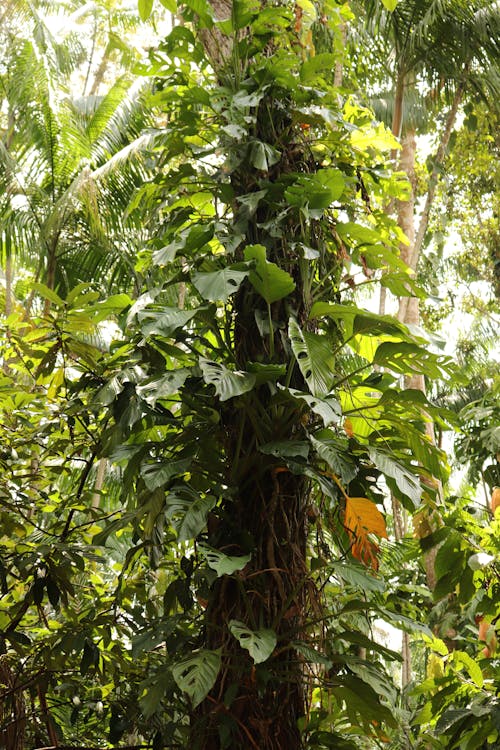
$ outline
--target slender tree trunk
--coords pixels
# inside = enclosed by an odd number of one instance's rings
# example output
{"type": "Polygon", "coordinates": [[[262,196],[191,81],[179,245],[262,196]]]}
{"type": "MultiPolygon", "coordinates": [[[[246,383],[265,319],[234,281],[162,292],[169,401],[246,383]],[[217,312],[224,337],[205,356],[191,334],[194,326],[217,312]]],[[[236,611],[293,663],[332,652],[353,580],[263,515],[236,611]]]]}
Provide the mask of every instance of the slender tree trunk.
{"type": "Polygon", "coordinates": [[[92,96],[96,95],[103,80],[107,70],[109,63],[109,56],[108,49],[106,48],[100,62],[97,70],[90,90],[89,95],[92,96]]]}
{"type": "MultiPolygon", "coordinates": [[[[408,133],[403,140],[403,148],[401,156],[401,166],[407,174],[412,186],[412,194],[408,202],[399,204],[398,215],[399,224],[409,239],[409,245],[401,249],[402,257],[413,271],[417,271],[425,234],[427,229],[441,167],[443,163],[451,134],[465,87],[466,75],[465,71],[464,80],[457,90],[445,124],[441,139],[434,161],[434,165],[429,181],[424,209],[417,232],[415,232],[414,214],[415,174],[415,144],[414,133],[408,133]]],[[[398,315],[399,320],[409,325],[419,325],[420,319],[419,301],[417,297],[400,298],[400,305],[398,315]]],[[[435,528],[436,519],[425,506],[414,520],[415,532],[420,539],[429,534],[435,528]]],[[[433,590],[436,584],[436,576],[434,568],[437,549],[432,547],[424,556],[428,587],[433,590]]],[[[417,374],[405,379],[405,388],[417,389],[425,393],[425,381],[423,375],[417,374]]],[[[430,439],[435,441],[433,425],[430,420],[425,426],[430,439]]],[[[439,485],[436,491],[440,492],[439,485]]]]}
{"type": "Polygon", "coordinates": [[[13,262],[12,255],[9,248],[7,247],[10,243],[6,236],[5,241],[6,249],[5,270],[5,313],[7,317],[11,314],[13,307],[13,262]]]}
{"type": "MultiPolygon", "coordinates": [[[[395,99],[391,129],[394,136],[400,139],[402,132],[404,109],[404,97],[405,89],[407,84],[405,75],[403,71],[398,71],[395,94],[395,99]]],[[[396,158],[394,154],[392,158],[396,158]]]]}
{"type": "MultiPolygon", "coordinates": [[[[334,87],[341,87],[343,79],[343,65],[342,58],[335,63],[334,76],[334,87]]],[[[342,42],[342,48],[345,49],[347,38],[347,24],[343,23],[341,26],[342,42]]]]}
{"type": "Polygon", "coordinates": [[[425,204],[419,224],[418,231],[413,246],[411,262],[411,267],[416,269],[420,255],[429,221],[441,167],[443,163],[452,131],[455,124],[459,106],[462,100],[465,87],[465,79],[457,89],[453,102],[448,115],[441,139],[433,164],[433,169],[429,181],[425,204]]]}
{"type": "Polygon", "coordinates": [[[96,509],[99,507],[101,498],[101,491],[103,486],[108,462],[106,458],[100,458],[98,462],[96,475],[91,502],[92,508],[96,509]]]}
{"type": "MultiPolygon", "coordinates": [[[[401,257],[413,271],[417,270],[412,266],[413,252],[413,247],[415,239],[415,203],[416,181],[415,165],[416,157],[416,138],[414,129],[409,129],[402,140],[402,148],[400,158],[400,169],[406,173],[411,187],[409,199],[405,201],[398,201],[397,206],[398,223],[408,239],[408,244],[402,243],[400,247],[401,257]]],[[[418,298],[401,297],[399,306],[398,319],[405,323],[410,322],[418,324],[418,298]]]]}
{"type": "MultiPolygon", "coordinates": [[[[402,129],[404,106],[404,93],[406,84],[406,80],[403,72],[399,71],[396,84],[395,99],[391,129],[392,134],[397,138],[400,138],[402,129]]],[[[379,314],[383,316],[386,312],[387,294],[387,288],[381,285],[379,295],[379,314]]],[[[387,215],[392,215],[394,210],[394,200],[391,200],[384,209],[387,215]]],[[[398,156],[398,149],[391,150],[391,161],[395,166],[398,156]]]]}

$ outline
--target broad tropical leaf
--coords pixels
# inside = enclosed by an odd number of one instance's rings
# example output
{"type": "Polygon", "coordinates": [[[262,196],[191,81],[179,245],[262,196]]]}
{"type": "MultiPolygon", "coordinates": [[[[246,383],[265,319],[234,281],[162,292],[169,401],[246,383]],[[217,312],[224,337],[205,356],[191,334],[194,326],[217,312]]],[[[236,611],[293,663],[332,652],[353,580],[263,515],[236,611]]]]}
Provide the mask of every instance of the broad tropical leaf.
{"type": "Polygon", "coordinates": [[[156,335],[170,337],[178,329],[183,327],[193,318],[197,311],[195,310],[183,310],[173,307],[162,307],[159,311],[145,310],[138,312],[138,317],[140,321],[142,330],[145,336],[156,335]]]}
{"type": "Polygon", "coordinates": [[[179,662],[172,667],[172,673],[175,681],[180,689],[187,693],[191,699],[194,708],[200,704],[208,694],[217,679],[221,664],[221,657],[218,651],[201,650],[193,655],[179,662]]]}
{"type": "Polygon", "coordinates": [[[374,464],[381,472],[395,481],[398,491],[410,499],[415,508],[419,507],[422,491],[419,479],[403,465],[383,452],[373,448],[369,448],[369,454],[370,458],[374,464]]]}
{"type": "Polygon", "coordinates": [[[324,430],[314,436],[310,436],[309,438],[314,449],[320,458],[327,463],[331,470],[346,484],[353,480],[359,470],[350,457],[347,444],[343,451],[339,437],[332,431],[324,430]]]}
{"type": "Polygon", "coordinates": [[[331,396],[323,398],[316,397],[298,390],[289,388],[284,388],[278,384],[279,389],[293,398],[302,401],[308,405],[310,409],[322,419],[326,428],[331,424],[338,424],[342,416],[342,409],[340,404],[335,398],[331,396]]]}
{"type": "Polygon", "coordinates": [[[333,346],[328,337],[301,330],[295,319],[290,318],[289,325],[289,336],[292,349],[302,374],[314,396],[324,396],[330,393],[334,380],[334,372],[335,360],[333,354],[333,346]]]}
{"type": "Polygon", "coordinates": [[[260,663],[266,661],[271,655],[277,643],[277,637],[275,632],[271,629],[261,629],[253,631],[247,627],[244,623],[236,620],[231,620],[229,624],[229,628],[231,632],[237,639],[242,647],[246,649],[255,663],[260,663]]]}
{"type": "Polygon", "coordinates": [[[244,278],[249,274],[249,270],[243,270],[229,266],[221,270],[208,273],[195,273],[192,277],[192,282],[204,299],[215,302],[220,300],[226,302],[228,298],[238,290],[244,278]]]}
{"type": "Polygon", "coordinates": [[[181,368],[176,370],[168,371],[165,375],[160,378],[152,380],[141,385],[136,388],[136,392],[149,404],[154,406],[159,399],[165,399],[172,398],[182,386],[191,373],[190,368],[181,368]]]}
{"type": "Polygon", "coordinates": [[[269,304],[288,296],[295,288],[295,283],[290,275],[285,271],[266,259],[266,250],[264,246],[256,244],[247,246],[244,253],[246,261],[255,260],[255,268],[250,271],[249,278],[252,285],[255,289],[264,299],[269,304]]]}
{"type": "Polygon", "coordinates": [[[152,491],[166,484],[175,476],[183,473],[188,470],[191,463],[191,458],[186,459],[180,459],[176,460],[168,459],[164,461],[147,464],[141,469],[141,475],[148,489],[152,491]]]}
{"type": "Polygon", "coordinates": [[[171,519],[175,529],[176,529],[179,542],[187,541],[194,538],[202,531],[206,524],[207,518],[210,511],[214,506],[216,502],[216,498],[210,495],[204,496],[198,496],[193,491],[191,497],[180,494],[180,492],[173,492],[167,496],[166,507],[166,514],[167,518],[171,519]]]}
{"type": "Polygon", "coordinates": [[[243,569],[251,558],[251,554],[240,556],[230,556],[223,553],[206,545],[200,544],[198,548],[205,558],[209,567],[216,571],[218,577],[225,575],[231,575],[235,572],[243,569]]]}
{"type": "Polygon", "coordinates": [[[217,394],[221,401],[225,401],[252,390],[256,381],[256,376],[248,372],[238,371],[232,371],[220,363],[209,360],[201,357],[199,361],[205,382],[209,385],[214,385],[217,394]]]}

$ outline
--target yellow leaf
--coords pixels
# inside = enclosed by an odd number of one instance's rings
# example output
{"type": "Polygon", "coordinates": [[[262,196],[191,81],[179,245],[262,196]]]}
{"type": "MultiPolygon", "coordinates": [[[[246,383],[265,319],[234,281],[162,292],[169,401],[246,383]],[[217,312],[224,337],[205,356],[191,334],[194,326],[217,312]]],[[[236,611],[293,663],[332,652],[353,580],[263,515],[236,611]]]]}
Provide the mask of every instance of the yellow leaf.
{"type": "Polygon", "coordinates": [[[366,498],[346,497],[344,523],[352,542],[351,552],[355,558],[376,569],[378,565],[377,554],[379,548],[368,536],[374,534],[382,538],[387,538],[387,532],[384,517],[373,502],[366,498]]]}

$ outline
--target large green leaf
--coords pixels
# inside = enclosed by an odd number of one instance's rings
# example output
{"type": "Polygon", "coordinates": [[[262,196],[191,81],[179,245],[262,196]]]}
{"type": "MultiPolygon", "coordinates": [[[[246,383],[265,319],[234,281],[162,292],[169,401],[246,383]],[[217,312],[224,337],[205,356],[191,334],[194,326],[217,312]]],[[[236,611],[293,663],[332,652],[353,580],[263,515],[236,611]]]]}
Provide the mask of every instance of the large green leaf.
{"type": "Polygon", "coordinates": [[[400,0],[381,0],[382,3],[387,10],[391,12],[394,11],[399,1],[400,0]]]}
{"type": "Polygon", "coordinates": [[[383,592],[385,589],[384,581],[369,572],[370,568],[356,563],[353,561],[349,562],[343,560],[340,562],[334,562],[330,565],[333,574],[337,576],[346,583],[362,591],[374,591],[383,592]]]}
{"type": "Polygon", "coordinates": [[[217,394],[221,401],[225,401],[252,390],[256,382],[256,378],[253,374],[241,371],[232,371],[221,364],[201,357],[199,361],[205,382],[209,385],[214,385],[217,394]]]}
{"type": "Polygon", "coordinates": [[[408,469],[386,453],[371,447],[369,453],[370,459],[377,468],[385,475],[393,479],[401,493],[410,499],[415,509],[420,505],[422,490],[419,479],[408,469]]]}
{"type": "Polygon", "coordinates": [[[231,575],[235,572],[243,569],[251,558],[251,554],[240,556],[230,556],[223,553],[206,545],[200,544],[198,548],[205,558],[209,567],[216,571],[218,577],[225,575],[231,575]]]}
{"type": "Polygon", "coordinates": [[[178,329],[184,327],[196,314],[197,310],[182,310],[178,308],[170,307],[162,307],[160,311],[144,310],[138,313],[138,316],[143,334],[147,336],[152,335],[159,335],[169,337],[178,329]]]}
{"type": "Polygon", "coordinates": [[[324,430],[314,436],[310,436],[310,440],[313,447],[320,458],[325,461],[334,473],[339,476],[342,481],[347,484],[356,476],[358,469],[356,465],[352,460],[346,444],[343,450],[338,437],[332,431],[324,430]]]}
{"type": "Polygon", "coordinates": [[[210,495],[200,496],[193,492],[186,491],[182,492],[172,492],[167,496],[166,505],[166,514],[167,518],[171,519],[177,533],[178,541],[181,542],[193,539],[202,531],[206,524],[207,518],[210,511],[216,504],[216,498],[210,495]]]}
{"type": "Polygon", "coordinates": [[[286,375],[286,364],[265,364],[257,362],[249,362],[247,364],[248,372],[255,375],[256,381],[256,385],[271,381],[275,381],[286,375]]]}
{"type": "Polygon", "coordinates": [[[180,368],[180,369],[169,371],[161,377],[143,384],[143,385],[136,387],[136,391],[148,404],[155,405],[157,400],[164,398],[172,398],[182,386],[191,373],[191,368],[180,368]]]}
{"type": "Polygon", "coordinates": [[[193,274],[192,279],[193,283],[204,299],[211,301],[221,301],[226,302],[228,298],[238,290],[243,280],[249,273],[248,269],[244,270],[239,269],[234,266],[229,266],[221,270],[208,273],[197,273],[193,274]]]}
{"type": "Polygon", "coordinates": [[[319,664],[323,665],[328,669],[332,668],[333,663],[330,659],[307,643],[302,641],[295,641],[289,644],[311,664],[319,664]]]}
{"type": "Polygon", "coordinates": [[[152,491],[166,484],[175,476],[184,473],[189,467],[191,463],[191,458],[184,459],[159,461],[155,463],[144,465],[141,469],[141,475],[148,489],[152,491]]]}
{"type": "Polygon", "coordinates": [[[260,663],[266,661],[273,652],[277,642],[277,637],[274,630],[265,628],[253,631],[248,628],[244,623],[232,619],[229,623],[229,628],[231,632],[237,639],[242,647],[246,649],[255,663],[260,663]]]}
{"type": "Polygon", "coordinates": [[[453,653],[453,661],[459,665],[463,665],[469,674],[469,675],[478,688],[482,688],[484,683],[484,679],[482,671],[480,667],[474,659],[472,659],[470,655],[463,651],[459,650],[455,650],[453,653]]]}
{"type": "Polygon", "coordinates": [[[281,153],[279,151],[268,144],[257,140],[256,140],[251,143],[249,156],[250,162],[256,169],[267,172],[271,166],[279,161],[281,157],[281,153]]]}
{"type": "Polygon", "coordinates": [[[354,222],[338,222],[336,225],[336,230],[340,237],[347,242],[354,240],[360,243],[369,245],[379,243],[381,240],[381,233],[375,229],[370,228],[354,222]]]}
{"type": "Polygon", "coordinates": [[[308,83],[317,79],[319,74],[327,74],[328,77],[331,77],[335,68],[337,61],[336,55],[325,52],[313,56],[309,56],[303,64],[300,70],[300,78],[303,83],[308,83]]]}
{"type": "Polygon", "coordinates": [[[339,685],[333,687],[332,692],[337,699],[345,701],[347,713],[352,723],[359,721],[368,726],[374,721],[387,723],[390,726],[396,726],[396,720],[389,707],[382,702],[378,694],[370,685],[354,675],[350,674],[338,676],[335,681],[339,685]]]}
{"type": "Polygon", "coordinates": [[[295,283],[290,275],[285,271],[266,259],[266,250],[264,246],[256,244],[257,245],[248,245],[245,249],[244,253],[246,261],[255,261],[255,267],[250,271],[249,278],[252,285],[268,304],[272,303],[289,295],[295,288],[295,283]]]}
{"type": "Polygon", "coordinates": [[[140,18],[144,23],[148,19],[151,14],[153,6],[153,0],[138,0],[138,9],[140,18]]]}
{"type": "Polygon", "coordinates": [[[295,319],[290,318],[288,331],[292,349],[302,374],[313,396],[324,396],[330,393],[334,380],[334,370],[335,362],[332,342],[325,336],[301,330],[295,319]]]}
{"type": "MultiPolygon", "coordinates": [[[[172,681],[172,677],[169,671],[164,669],[157,671],[154,675],[143,681],[140,685],[144,692],[139,701],[141,711],[147,720],[160,708],[162,700],[168,687],[172,681]]],[[[160,632],[160,642],[165,638],[164,634],[160,632]]]]}
{"type": "Polygon", "coordinates": [[[293,184],[285,190],[285,197],[289,205],[301,208],[307,207],[314,218],[319,218],[324,210],[341,197],[345,187],[344,176],[340,170],[328,167],[320,170],[315,174],[299,175],[293,184]]]}
{"type": "Polygon", "coordinates": [[[449,371],[450,360],[438,356],[424,348],[414,343],[406,342],[384,342],[377,349],[373,362],[378,365],[388,368],[395,372],[403,374],[409,374],[418,373],[423,374],[433,379],[440,379],[443,375],[443,371],[449,371]]]}
{"type": "Polygon", "coordinates": [[[284,393],[295,399],[302,401],[308,405],[310,409],[322,419],[326,428],[331,424],[338,424],[342,416],[342,409],[339,402],[334,397],[330,396],[322,398],[313,396],[298,390],[284,387],[278,384],[278,388],[284,393]]]}
{"type": "Polygon", "coordinates": [[[200,650],[189,657],[179,662],[172,667],[172,675],[179,688],[188,694],[191,699],[194,708],[200,704],[208,694],[215,682],[219,673],[221,665],[221,657],[219,651],[200,650]]]}
{"type": "Polygon", "coordinates": [[[310,316],[311,318],[328,316],[336,320],[342,320],[345,325],[347,335],[360,334],[374,336],[385,335],[399,341],[415,342],[415,337],[411,335],[405,326],[389,315],[380,315],[352,305],[346,305],[335,303],[317,302],[312,305],[310,316]]]}

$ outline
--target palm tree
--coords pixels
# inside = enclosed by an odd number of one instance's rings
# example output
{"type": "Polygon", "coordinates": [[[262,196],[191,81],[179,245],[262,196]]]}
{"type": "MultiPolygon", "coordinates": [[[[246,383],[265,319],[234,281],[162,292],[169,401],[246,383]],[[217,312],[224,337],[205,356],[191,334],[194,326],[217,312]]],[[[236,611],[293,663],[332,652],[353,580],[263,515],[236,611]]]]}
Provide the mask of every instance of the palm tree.
{"type": "Polygon", "coordinates": [[[0,150],[2,200],[0,206],[2,249],[6,280],[6,311],[11,310],[13,262],[30,270],[34,277],[50,288],[68,289],[77,282],[99,277],[116,281],[134,278],[134,257],[142,240],[140,226],[132,213],[123,218],[133,192],[144,177],[144,154],[153,137],[143,132],[148,120],[146,101],[148,86],[124,74],[105,96],[70,97],[70,74],[76,74],[84,57],[82,49],[71,39],[62,45],[54,40],[40,15],[21,1],[9,5],[12,12],[4,26],[4,43],[9,59],[0,79],[7,115],[0,150]]]}
{"type": "MultiPolygon", "coordinates": [[[[425,238],[439,177],[460,106],[467,95],[498,98],[500,81],[495,63],[498,59],[500,17],[497,3],[490,0],[476,0],[467,3],[450,0],[401,0],[391,13],[381,3],[368,0],[362,6],[366,13],[366,25],[378,67],[388,79],[387,89],[377,94],[372,103],[378,117],[386,120],[394,135],[402,140],[398,166],[407,174],[411,189],[410,198],[388,207],[389,212],[396,209],[399,225],[408,239],[408,244],[401,244],[401,257],[416,273],[425,238]],[[446,106],[448,110],[445,117],[426,190],[425,203],[417,228],[415,221],[417,184],[416,171],[416,133],[428,131],[429,122],[438,119],[446,106]]],[[[398,317],[405,324],[420,325],[419,297],[400,297],[398,317]]],[[[403,657],[402,684],[407,685],[411,679],[411,661],[408,635],[404,632],[402,646],[403,657]]],[[[401,538],[405,529],[404,514],[397,499],[393,498],[396,537],[401,538]]],[[[434,549],[425,555],[426,578],[431,589],[435,586],[434,549]]],[[[417,374],[406,378],[406,387],[425,391],[424,375],[417,374]]],[[[385,312],[385,290],[382,286],[380,296],[380,312],[385,312]]],[[[430,421],[425,427],[434,440],[433,425],[430,421]]]]}
{"type": "MultiPolygon", "coordinates": [[[[416,149],[415,136],[417,129],[445,106],[449,106],[428,183],[424,209],[417,230],[415,226],[414,197],[398,207],[399,220],[410,241],[408,246],[402,248],[403,257],[412,269],[416,270],[426,234],[438,179],[459,109],[466,95],[478,95],[498,100],[500,81],[496,64],[500,50],[499,42],[500,18],[498,3],[487,0],[476,0],[470,4],[451,0],[402,0],[391,14],[381,4],[368,0],[365,5],[370,32],[381,36],[385,52],[393,62],[393,69],[387,72],[392,79],[392,103],[385,111],[391,114],[392,132],[402,139],[401,165],[407,174],[413,187],[416,149]],[[425,85],[428,95],[418,94],[425,85]]],[[[418,323],[418,304],[401,300],[400,319],[410,323],[418,323]]]]}

